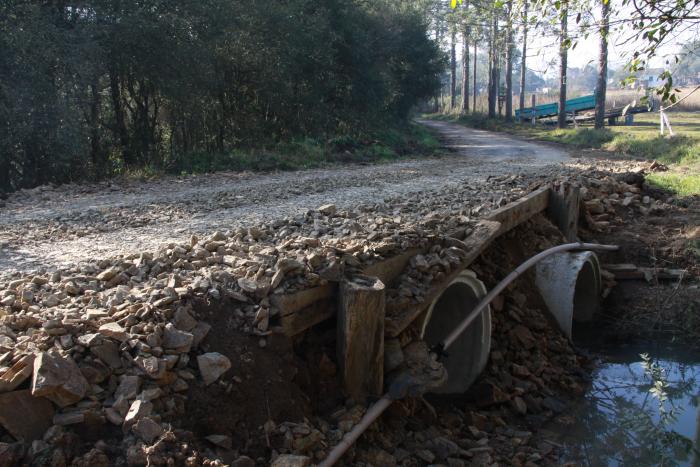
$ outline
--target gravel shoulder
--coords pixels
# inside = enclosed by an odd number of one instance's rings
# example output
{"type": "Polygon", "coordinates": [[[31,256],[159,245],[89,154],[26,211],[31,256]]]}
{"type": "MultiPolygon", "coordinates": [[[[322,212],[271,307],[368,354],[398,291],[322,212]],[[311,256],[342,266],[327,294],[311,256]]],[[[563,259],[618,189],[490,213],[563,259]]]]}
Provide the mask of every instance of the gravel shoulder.
{"type": "Polygon", "coordinates": [[[529,181],[558,173],[574,162],[563,150],[517,139],[511,136],[472,129],[446,122],[420,121],[438,134],[452,154],[438,158],[405,160],[386,164],[341,166],[293,172],[261,173],[226,172],[182,177],[167,177],[149,181],[121,181],[87,185],[45,186],[13,194],[0,211],[0,275],[70,266],[91,260],[154,250],[169,243],[185,241],[191,234],[202,235],[218,230],[225,231],[304,213],[323,204],[334,203],[340,209],[352,208],[362,204],[391,203],[404,206],[408,202],[420,203],[450,194],[451,201],[464,200],[476,208],[481,204],[508,201],[510,196],[501,184],[493,184],[494,179],[517,176],[522,187],[529,181]]]}

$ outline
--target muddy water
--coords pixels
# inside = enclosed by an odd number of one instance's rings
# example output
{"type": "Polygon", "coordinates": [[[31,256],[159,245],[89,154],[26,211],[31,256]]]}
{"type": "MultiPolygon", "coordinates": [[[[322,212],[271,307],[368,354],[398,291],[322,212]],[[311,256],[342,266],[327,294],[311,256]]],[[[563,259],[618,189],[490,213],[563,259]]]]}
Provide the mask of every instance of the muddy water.
{"type": "Polygon", "coordinates": [[[605,348],[591,349],[603,357],[592,376],[592,384],[583,398],[574,406],[573,410],[558,418],[552,429],[560,434],[559,441],[564,447],[561,461],[590,466],[700,466],[700,355],[682,346],[658,348],[647,346],[637,346],[613,351],[605,348]]]}

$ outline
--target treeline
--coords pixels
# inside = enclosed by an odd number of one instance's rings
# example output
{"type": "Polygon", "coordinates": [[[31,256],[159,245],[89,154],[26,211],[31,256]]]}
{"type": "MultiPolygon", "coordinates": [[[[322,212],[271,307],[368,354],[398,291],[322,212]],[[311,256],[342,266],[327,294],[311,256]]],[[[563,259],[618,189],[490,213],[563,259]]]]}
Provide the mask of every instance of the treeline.
{"type": "Polygon", "coordinates": [[[362,133],[406,118],[414,104],[436,93],[444,56],[428,37],[425,17],[402,2],[347,0],[287,0],[271,2],[248,0],[112,0],[38,1],[6,0],[0,4],[0,192],[52,182],[99,178],[143,166],[175,171],[188,157],[201,152],[218,153],[303,137],[327,138],[362,133]]]}

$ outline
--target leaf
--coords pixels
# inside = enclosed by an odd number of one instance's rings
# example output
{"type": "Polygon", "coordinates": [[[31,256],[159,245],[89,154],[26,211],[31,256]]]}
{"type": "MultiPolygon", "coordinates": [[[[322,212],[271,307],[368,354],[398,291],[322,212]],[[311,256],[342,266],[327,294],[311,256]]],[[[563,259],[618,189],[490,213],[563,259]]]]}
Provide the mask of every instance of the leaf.
{"type": "Polygon", "coordinates": [[[454,9],[456,8],[457,4],[457,0],[451,0],[451,8],[454,9]]]}

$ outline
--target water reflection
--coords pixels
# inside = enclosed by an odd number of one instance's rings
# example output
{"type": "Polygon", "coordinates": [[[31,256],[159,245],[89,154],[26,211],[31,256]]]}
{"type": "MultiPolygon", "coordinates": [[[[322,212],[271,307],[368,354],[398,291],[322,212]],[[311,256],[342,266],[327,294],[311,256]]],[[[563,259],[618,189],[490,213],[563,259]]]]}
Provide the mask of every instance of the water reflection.
{"type": "Polygon", "coordinates": [[[670,466],[674,465],[700,467],[700,412],[698,408],[700,397],[700,362],[696,359],[690,361],[666,356],[662,357],[631,352],[606,361],[594,372],[592,386],[573,413],[558,420],[560,433],[565,433],[561,442],[566,446],[562,461],[571,461],[590,466],[670,466]]]}

